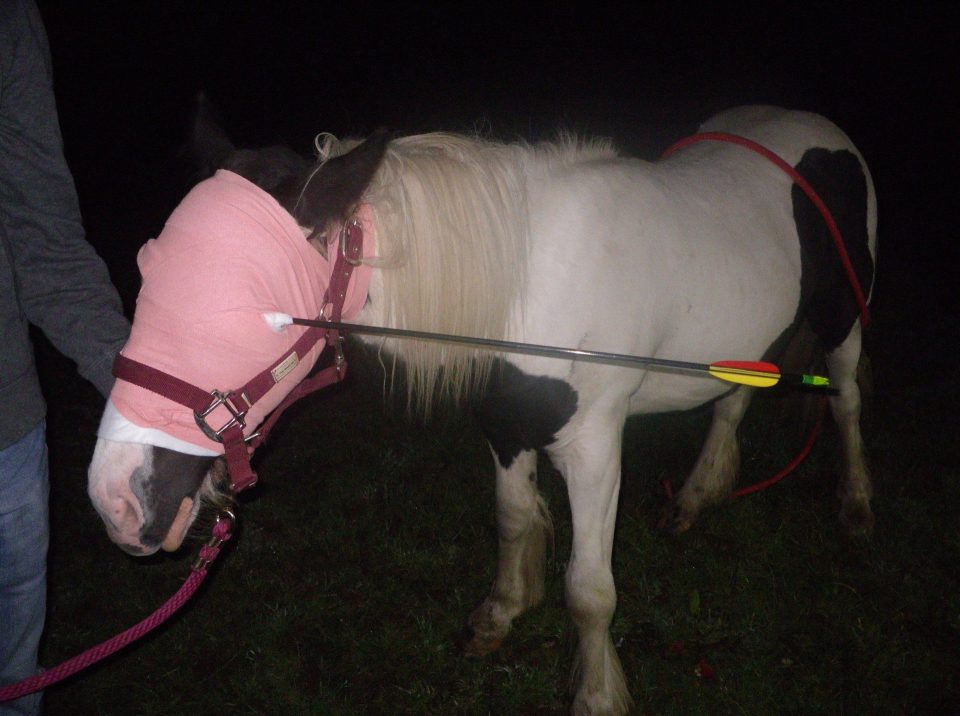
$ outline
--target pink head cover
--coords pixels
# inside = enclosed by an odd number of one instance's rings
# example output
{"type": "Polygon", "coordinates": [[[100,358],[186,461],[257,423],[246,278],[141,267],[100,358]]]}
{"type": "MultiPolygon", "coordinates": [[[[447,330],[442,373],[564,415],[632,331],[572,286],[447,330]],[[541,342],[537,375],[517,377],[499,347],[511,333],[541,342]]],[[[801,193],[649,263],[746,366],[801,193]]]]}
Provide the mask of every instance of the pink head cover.
{"type": "MultiPolygon", "coordinates": [[[[196,186],[172,213],[160,235],[144,244],[137,257],[142,279],[131,335],[122,352],[125,356],[173,375],[202,389],[227,391],[239,388],[278,359],[286,356],[306,328],[293,325],[278,333],[264,320],[263,313],[279,312],[297,316],[318,317],[336,258],[337,243],[328,246],[329,261],[311,246],[293,217],[269,194],[237,174],[223,170],[196,186]]],[[[151,428],[204,449],[223,453],[223,446],[206,437],[198,427],[191,410],[146,389],[118,379],[109,399],[121,416],[140,428],[151,428]]],[[[324,345],[322,340],[305,356],[298,356],[296,366],[280,378],[276,385],[248,411],[246,433],[250,434],[312,368],[324,345]]],[[[343,316],[348,319],[360,312],[366,299],[372,269],[363,264],[355,269],[344,301],[343,316]]],[[[373,226],[368,208],[358,216],[364,227],[364,257],[373,255],[373,226]]],[[[210,416],[209,424],[216,429],[226,420],[223,407],[210,416]]],[[[117,439],[103,424],[99,435],[117,439]]]]}

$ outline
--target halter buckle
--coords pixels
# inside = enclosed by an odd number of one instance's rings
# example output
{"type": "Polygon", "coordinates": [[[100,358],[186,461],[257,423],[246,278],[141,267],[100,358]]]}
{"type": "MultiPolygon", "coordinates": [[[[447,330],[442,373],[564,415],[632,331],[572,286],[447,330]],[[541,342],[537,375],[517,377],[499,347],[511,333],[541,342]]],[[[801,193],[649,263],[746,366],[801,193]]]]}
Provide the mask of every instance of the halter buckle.
{"type": "MultiPolygon", "coordinates": [[[[213,400],[202,412],[194,412],[195,420],[198,426],[209,439],[223,443],[222,433],[235,425],[239,425],[241,429],[247,427],[244,419],[247,409],[240,410],[232,401],[233,391],[222,392],[214,389],[211,393],[213,400]],[[206,422],[206,417],[222,404],[230,412],[231,418],[218,429],[214,429],[206,422]]],[[[256,436],[251,436],[245,440],[251,439],[256,436]]]]}
{"type": "Polygon", "coordinates": [[[344,224],[340,233],[340,253],[344,261],[353,266],[359,266],[361,262],[363,236],[362,225],[357,218],[353,218],[352,220],[344,224]]]}

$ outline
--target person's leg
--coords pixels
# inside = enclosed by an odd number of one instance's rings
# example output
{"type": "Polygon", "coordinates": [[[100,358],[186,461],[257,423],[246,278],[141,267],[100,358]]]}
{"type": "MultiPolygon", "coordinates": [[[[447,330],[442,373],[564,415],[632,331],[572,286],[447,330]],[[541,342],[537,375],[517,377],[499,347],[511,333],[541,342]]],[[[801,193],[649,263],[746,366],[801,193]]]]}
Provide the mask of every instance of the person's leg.
{"type": "MultiPolygon", "coordinates": [[[[46,563],[49,522],[48,504],[49,484],[45,426],[42,421],[34,430],[14,444],[0,451],[0,683],[5,685],[33,675],[38,671],[38,645],[44,624],[46,605],[46,563]]],[[[0,704],[0,716],[16,714],[40,714],[42,694],[36,693],[14,701],[0,704]]]]}

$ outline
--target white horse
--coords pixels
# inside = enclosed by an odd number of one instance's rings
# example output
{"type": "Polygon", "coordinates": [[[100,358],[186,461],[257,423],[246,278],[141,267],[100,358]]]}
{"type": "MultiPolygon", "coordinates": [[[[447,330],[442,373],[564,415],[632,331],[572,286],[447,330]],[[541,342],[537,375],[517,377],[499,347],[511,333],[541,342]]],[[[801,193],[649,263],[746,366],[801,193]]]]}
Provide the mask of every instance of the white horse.
{"type": "MultiPolygon", "coordinates": [[[[694,361],[774,358],[801,322],[807,320],[825,347],[830,378],[838,393],[830,403],[842,440],[846,468],[840,481],[841,519],[852,534],[872,529],[871,487],[859,429],[860,395],[855,379],[861,343],[858,307],[822,218],[782,170],[741,146],[703,142],[655,163],[620,156],[607,142],[567,139],[551,144],[502,144],[448,133],[340,144],[327,136],[318,165],[306,165],[279,150],[235,152],[223,136],[207,142],[220,164],[272,193],[325,257],[346,221],[360,221],[376,253],[363,261],[373,269],[368,298],[357,323],[694,361]]],[[[573,547],[566,574],[566,600],[579,637],[573,713],[622,714],[633,703],[608,628],[617,602],[611,562],[619,490],[622,428],[628,415],[688,409],[714,400],[714,420],[696,465],[676,497],[668,526],[686,530],[702,510],[731,494],[740,462],[736,432],[752,391],[687,373],[608,366],[524,355],[491,356],[468,346],[388,340],[383,350],[400,357],[413,403],[426,408],[439,392],[455,399],[481,389],[480,415],[495,463],[500,559],[491,592],[468,618],[474,634],[467,651],[482,654],[497,648],[518,616],[544,598],[544,556],[551,520],[537,489],[537,450],[544,450],[566,480],[573,522],[573,547]]],[[[222,460],[184,448],[113,412],[111,427],[103,428],[90,470],[90,494],[115,540],[136,553],[178,547],[196,511],[195,499],[223,474],[222,460]]],[[[864,159],[843,132],[820,116],[768,107],[743,107],[714,116],[702,129],[731,133],[756,141],[800,171],[833,211],[860,282],[868,295],[873,282],[877,212],[873,185],[864,159]]]]}

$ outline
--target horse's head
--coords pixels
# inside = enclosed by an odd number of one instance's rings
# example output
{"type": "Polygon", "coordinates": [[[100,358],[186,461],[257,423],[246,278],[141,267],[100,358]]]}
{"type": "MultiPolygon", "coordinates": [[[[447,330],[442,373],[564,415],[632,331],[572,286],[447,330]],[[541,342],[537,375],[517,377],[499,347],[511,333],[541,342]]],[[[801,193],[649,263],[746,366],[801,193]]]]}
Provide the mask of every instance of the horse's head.
{"type": "MultiPolygon", "coordinates": [[[[275,333],[261,317],[269,311],[315,316],[320,312],[336,246],[326,242],[355,211],[386,150],[388,136],[381,131],[348,152],[317,165],[285,149],[237,150],[202,111],[194,127],[195,154],[211,170],[228,170],[197,186],[172,214],[161,236],[142,247],[138,260],[143,278],[130,340],[123,354],[207,390],[238,388],[291,350],[295,332],[275,333]]],[[[191,410],[120,379],[115,385],[102,422],[89,474],[88,491],[113,540],[129,553],[141,555],[178,548],[205,504],[220,506],[231,498],[222,445],[210,440],[198,426],[191,410]]],[[[322,346],[293,358],[290,369],[274,377],[275,384],[247,414],[247,433],[253,432],[261,420],[309,372],[322,346]]],[[[366,288],[353,297],[353,314],[362,309],[366,288]]]]}

